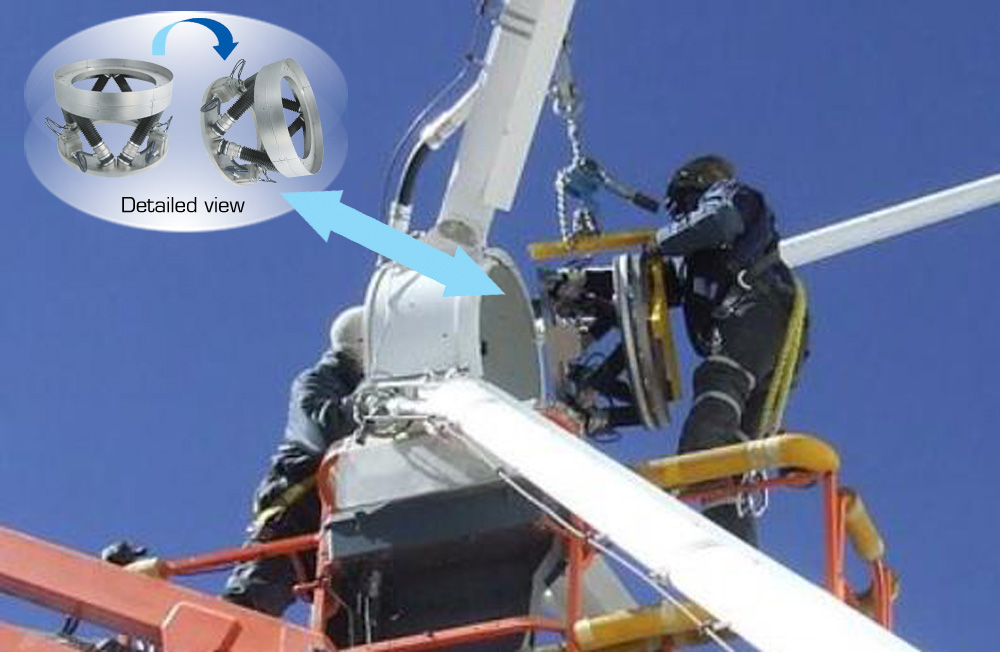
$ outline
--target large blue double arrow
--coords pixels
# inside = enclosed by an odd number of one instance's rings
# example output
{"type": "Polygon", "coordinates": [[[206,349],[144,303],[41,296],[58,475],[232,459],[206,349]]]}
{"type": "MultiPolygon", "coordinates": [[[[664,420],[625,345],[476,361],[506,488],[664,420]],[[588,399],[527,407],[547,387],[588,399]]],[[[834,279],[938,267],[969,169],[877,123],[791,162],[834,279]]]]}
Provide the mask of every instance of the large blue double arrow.
{"type": "Polygon", "coordinates": [[[182,22],[192,22],[206,26],[215,34],[219,44],[213,47],[225,61],[239,42],[234,42],[232,34],[228,28],[220,22],[209,18],[192,18],[170,24],[160,30],[153,39],[152,50],[152,55],[164,55],[167,35],[172,27],[182,22]]]}
{"type": "Polygon", "coordinates": [[[342,191],[310,192],[282,193],[283,196],[324,240],[328,241],[331,232],[335,232],[444,285],[444,296],[470,296],[503,294],[503,292],[460,246],[453,257],[341,202],[342,191]]]}

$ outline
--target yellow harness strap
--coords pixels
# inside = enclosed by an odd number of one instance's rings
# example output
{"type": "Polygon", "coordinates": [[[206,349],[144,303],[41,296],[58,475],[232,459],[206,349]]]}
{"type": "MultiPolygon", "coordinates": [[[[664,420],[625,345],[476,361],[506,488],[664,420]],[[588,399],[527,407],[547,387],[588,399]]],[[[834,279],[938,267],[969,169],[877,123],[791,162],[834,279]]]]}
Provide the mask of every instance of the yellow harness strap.
{"type": "Polygon", "coordinates": [[[259,531],[270,519],[279,514],[299,500],[307,493],[314,488],[316,481],[314,475],[300,482],[289,487],[268,507],[255,512],[254,516],[253,527],[253,531],[259,531]]]}
{"type": "Polygon", "coordinates": [[[780,351],[764,405],[757,431],[758,437],[765,437],[775,434],[781,426],[792,382],[794,378],[800,357],[805,325],[807,302],[807,294],[804,286],[799,279],[795,277],[795,289],[794,302],[781,351],[780,351]]]}

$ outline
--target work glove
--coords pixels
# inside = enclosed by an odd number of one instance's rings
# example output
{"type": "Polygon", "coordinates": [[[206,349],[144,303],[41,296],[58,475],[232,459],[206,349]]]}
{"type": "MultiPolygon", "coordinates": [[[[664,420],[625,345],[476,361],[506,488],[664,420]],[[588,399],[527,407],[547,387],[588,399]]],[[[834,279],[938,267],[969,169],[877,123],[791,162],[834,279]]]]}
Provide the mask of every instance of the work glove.
{"type": "Polygon", "coordinates": [[[148,551],[146,547],[123,540],[109,545],[102,550],[101,555],[102,560],[120,566],[126,566],[141,558],[147,556],[148,551]]]}

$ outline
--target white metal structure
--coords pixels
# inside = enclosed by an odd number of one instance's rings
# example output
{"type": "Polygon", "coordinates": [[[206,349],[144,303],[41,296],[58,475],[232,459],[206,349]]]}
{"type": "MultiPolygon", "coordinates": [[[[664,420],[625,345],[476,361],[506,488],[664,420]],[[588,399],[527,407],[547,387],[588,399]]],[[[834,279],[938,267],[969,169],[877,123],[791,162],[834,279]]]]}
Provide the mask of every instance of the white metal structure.
{"type": "Polygon", "coordinates": [[[465,94],[448,114],[449,132],[465,118],[461,143],[437,223],[424,240],[453,255],[459,244],[506,293],[487,297],[442,297],[441,285],[415,272],[392,263],[382,265],[372,279],[367,293],[368,376],[375,379],[459,368],[492,381],[520,398],[538,398],[543,393],[540,356],[529,296],[512,259],[502,251],[484,248],[495,211],[510,209],[574,4],[573,0],[509,0],[499,14],[474,91],[465,94]]]}
{"type": "Polygon", "coordinates": [[[689,597],[758,649],[777,652],[912,651],[916,648],[722,529],[650,483],[490,384],[468,378],[417,385],[416,398],[398,405],[403,414],[415,413],[437,418],[501,468],[530,480],[533,485],[589,524],[663,583],[689,597]]]}
{"type": "MultiPolygon", "coordinates": [[[[460,377],[445,381],[413,380],[414,398],[396,405],[398,409],[440,420],[486,456],[493,465],[520,475],[603,534],[656,579],[690,597],[755,646],[767,651],[838,650],[915,650],[912,646],[723,530],[599,452],[538,416],[524,404],[542,395],[539,345],[528,294],[512,259],[501,251],[486,248],[493,214],[511,206],[573,6],[573,0],[508,0],[494,29],[477,84],[445,116],[448,135],[464,120],[461,144],[436,225],[423,239],[450,254],[460,244],[507,294],[488,297],[442,297],[440,284],[388,261],[380,266],[370,283],[366,299],[366,368],[371,381],[458,372],[460,377]]],[[[794,265],[805,264],[1000,201],[1000,177],[992,177],[783,241],[782,254],[794,265]]]]}

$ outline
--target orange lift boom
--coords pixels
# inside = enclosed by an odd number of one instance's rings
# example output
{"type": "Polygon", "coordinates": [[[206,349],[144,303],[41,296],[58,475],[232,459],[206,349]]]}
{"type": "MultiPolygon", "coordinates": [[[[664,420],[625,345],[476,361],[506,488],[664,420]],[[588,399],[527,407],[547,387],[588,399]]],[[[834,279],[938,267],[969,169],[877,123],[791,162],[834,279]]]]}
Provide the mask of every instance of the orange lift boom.
{"type": "MultiPolygon", "coordinates": [[[[0,592],[9,593],[118,632],[150,641],[166,650],[181,652],[332,652],[334,648],[320,634],[177,585],[141,575],[5,528],[0,527],[0,592]]],[[[65,652],[79,648],[15,628],[0,625],[0,648],[5,652],[65,652]]]]}

